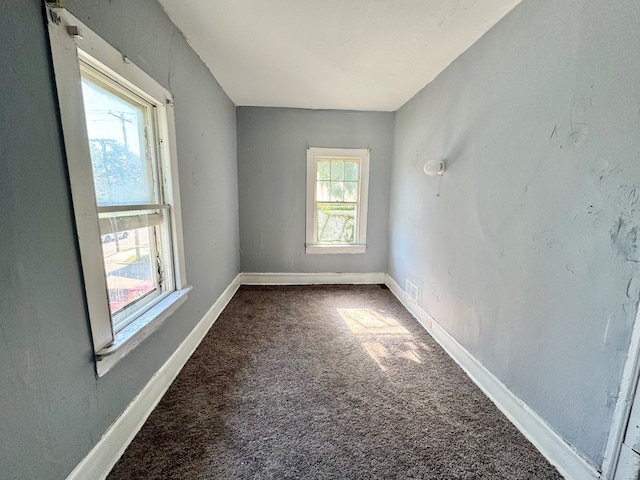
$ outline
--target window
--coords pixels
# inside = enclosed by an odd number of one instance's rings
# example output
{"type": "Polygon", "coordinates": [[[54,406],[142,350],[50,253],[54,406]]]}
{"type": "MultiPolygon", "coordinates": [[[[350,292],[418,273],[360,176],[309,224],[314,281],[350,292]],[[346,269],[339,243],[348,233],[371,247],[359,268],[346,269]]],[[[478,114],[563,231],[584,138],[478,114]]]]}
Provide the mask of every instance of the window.
{"type": "Polygon", "coordinates": [[[49,8],[49,31],[84,279],[94,346],[98,360],[98,374],[103,371],[133,346],[131,339],[145,337],[186,300],[187,290],[184,267],[171,94],[65,10],[49,8]]]}
{"type": "Polygon", "coordinates": [[[307,207],[306,230],[306,253],[313,254],[336,253],[364,253],[366,249],[367,199],[370,150],[365,149],[314,148],[310,146],[307,150],[307,207]]]}

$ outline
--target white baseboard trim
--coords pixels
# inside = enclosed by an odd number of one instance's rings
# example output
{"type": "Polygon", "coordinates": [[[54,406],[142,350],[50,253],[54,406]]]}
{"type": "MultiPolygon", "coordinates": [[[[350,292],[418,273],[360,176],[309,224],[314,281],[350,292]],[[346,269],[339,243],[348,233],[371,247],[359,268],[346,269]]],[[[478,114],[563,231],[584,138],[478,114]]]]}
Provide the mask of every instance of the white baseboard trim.
{"type": "Polygon", "coordinates": [[[475,383],[542,454],[569,480],[597,480],[600,476],[599,472],[585,460],[543,420],[491,373],[403,291],[391,276],[383,273],[241,273],[235,278],[187,337],[114,423],[110,426],[96,445],[68,476],[66,480],[104,480],[126,448],[133,439],[164,394],[237,290],[240,285],[371,284],[385,283],[404,306],[458,364],[475,383]]]}
{"type": "Polygon", "coordinates": [[[240,275],[238,275],[225,290],[196,326],[177,349],[153,376],[142,390],[104,434],[100,440],[89,453],[75,468],[68,476],[66,480],[104,480],[126,448],[133,439],[164,394],[240,286],[240,275]]]}
{"type": "Polygon", "coordinates": [[[403,291],[393,278],[387,274],[385,283],[396,297],[474,382],[502,412],[567,480],[595,480],[600,478],[600,473],[584,459],[567,443],[540,417],[515,395],[460,344],[436,321],[403,291]]]}
{"type": "Polygon", "coordinates": [[[243,285],[302,285],[325,284],[381,284],[385,283],[386,274],[375,272],[373,273],[240,273],[240,283],[243,285]]]}

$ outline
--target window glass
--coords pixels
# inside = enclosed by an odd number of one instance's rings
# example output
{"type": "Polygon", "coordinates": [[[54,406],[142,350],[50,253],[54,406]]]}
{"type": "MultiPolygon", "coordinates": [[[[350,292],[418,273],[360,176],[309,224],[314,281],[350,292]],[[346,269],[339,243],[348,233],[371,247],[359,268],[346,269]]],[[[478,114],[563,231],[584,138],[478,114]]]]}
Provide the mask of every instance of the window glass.
{"type": "Polygon", "coordinates": [[[317,223],[316,227],[318,244],[351,244],[355,242],[354,233],[354,226],[356,215],[356,204],[317,203],[317,213],[316,217],[317,223]]]}
{"type": "Polygon", "coordinates": [[[159,210],[139,210],[134,207],[159,202],[159,189],[154,186],[154,155],[152,137],[154,122],[151,106],[131,92],[87,65],[81,68],[82,89],[96,199],[98,208],[103,261],[113,328],[117,332],[133,320],[135,314],[163,292],[163,249],[159,248],[158,241],[163,227],[163,212],[159,210]]]}
{"type": "Polygon", "coordinates": [[[330,200],[333,202],[342,202],[343,200],[343,182],[333,181],[331,183],[331,191],[330,200]]]}
{"type": "Polygon", "coordinates": [[[77,234],[86,302],[96,361],[96,371],[101,377],[134,348],[133,338],[139,343],[186,301],[190,288],[186,279],[175,140],[175,125],[172,94],[64,8],[46,6],[49,39],[77,234]],[[69,35],[72,28],[83,35],[69,35]]]}
{"type": "Polygon", "coordinates": [[[352,202],[356,202],[357,200],[357,182],[344,182],[344,201],[352,202]]]}
{"type": "Polygon", "coordinates": [[[356,242],[355,230],[358,194],[358,162],[350,159],[336,158],[321,158],[316,161],[316,188],[315,227],[317,244],[352,244],[356,242]]]}
{"type": "Polygon", "coordinates": [[[349,181],[357,181],[358,177],[358,162],[348,161],[344,165],[344,180],[349,181]]]}
{"type": "Polygon", "coordinates": [[[153,171],[147,144],[149,107],[120,94],[96,77],[83,72],[82,79],[82,89],[96,195],[97,206],[150,203],[154,203],[153,180],[153,171]]]}
{"type": "Polygon", "coordinates": [[[305,237],[305,254],[358,254],[366,252],[367,214],[370,150],[366,148],[307,147],[307,187],[305,237]]]}
{"type": "Polygon", "coordinates": [[[344,179],[344,162],[340,160],[331,160],[331,180],[340,181],[344,179]]]}
{"type": "Polygon", "coordinates": [[[330,201],[331,182],[325,181],[321,181],[317,183],[316,199],[319,201],[330,201]]]}
{"type": "Polygon", "coordinates": [[[127,220],[137,217],[122,217],[125,221],[119,226],[117,221],[110,220],[107,224],[113,226],[101,235],[103,257],[109,297],[109,308],[114,324],[114,328],[118,330],[125,324],[132,311],[136,311],[138,307],[143,305],[145,299],[162,290],[162,281],[158,271],[159,265],[155,260],[159,253],[155,245],[155,227],[129,228],[136,223],[127,220]]]}
{"type": "Polygon", "coordinates": [[[148,227],[129,230],[119,231],[108,234],[102,236],[105,269],[110,301],[110,312],[114,315],[148,294],[154,291],[157,287],[153,270],[152,254],[153,255],[152,229],[148,227]]]}
{"type": "Polygon", "coordinates": [[[322,161],[318,161],[317,168],[317,179],[320,180],[329,180],[331,179],[330,170],[330,161],[324,160],[320,160],[322,161]]]}

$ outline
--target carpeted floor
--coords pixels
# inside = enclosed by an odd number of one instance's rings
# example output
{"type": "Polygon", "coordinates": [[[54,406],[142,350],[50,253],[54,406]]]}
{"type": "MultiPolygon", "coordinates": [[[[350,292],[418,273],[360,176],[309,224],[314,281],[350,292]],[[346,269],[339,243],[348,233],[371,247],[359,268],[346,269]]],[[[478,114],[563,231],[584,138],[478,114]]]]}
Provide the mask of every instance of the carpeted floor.
{"type": "Polygon", "coordinates": [[[479,390],[384,286],[241,287],[113,470],[107,480],[182,479],[562,479],[557,472],[479,390]]]}

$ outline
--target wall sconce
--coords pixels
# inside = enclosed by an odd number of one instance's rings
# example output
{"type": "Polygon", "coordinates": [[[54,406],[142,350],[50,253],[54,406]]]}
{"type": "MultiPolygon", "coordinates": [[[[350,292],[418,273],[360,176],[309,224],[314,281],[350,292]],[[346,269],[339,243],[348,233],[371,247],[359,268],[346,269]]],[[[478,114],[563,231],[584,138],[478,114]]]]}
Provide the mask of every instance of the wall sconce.
{"type": "Polygon", "coordinates": [[[440,175],[444,175],[445,169],[445,160],[430,160],[425,163],[424,168],[425,175],[431,176],[440,175]]]}
{"type": "Polygon", "coordinates": [[[427,176],[436,176],[438,177],[436,197],[440,196],[440,183],[441,178],[444,174],[446,169],[446,162],[443,160],[428,160],[424,165],[423,170],[427,176]]]}

